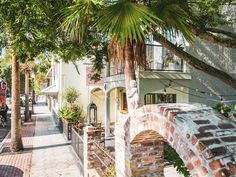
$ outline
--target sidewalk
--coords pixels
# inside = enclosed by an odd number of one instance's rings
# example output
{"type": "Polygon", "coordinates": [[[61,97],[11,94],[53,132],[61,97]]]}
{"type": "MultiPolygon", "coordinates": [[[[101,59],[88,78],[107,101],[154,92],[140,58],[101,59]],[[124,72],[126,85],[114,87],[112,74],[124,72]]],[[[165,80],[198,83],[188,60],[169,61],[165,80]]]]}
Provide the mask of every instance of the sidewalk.
{"type": "Polygon", "coordinates": [[[7,139],[3,145],[3,152],[0,156],[0,177],[28,177],[30,176],[30,172],[32,153],[33,138],[34,132],[35,122],[34,120],[31,122],[25,123],[22,127],[22,134],[23,142],[25,150],[23,152],[13,153],[9,153],[10,141],[10,137],[7,139]]]}
{"type": "Polygon", "coordinates": [[[53,121],[52,117],[46,106],[35,109],[35,113],[38,114],[36,121],[35,137],[33,143],[33,155],[32,160],[31,177],[80,177],[82,176],[77,165],[76,159],[72,154],[71,147],[65,140],[63,136],[59,131],[53,121]],[[45,114],[39,114],[43,112],[45,114]]]}
{"type": "Polygon", "coordinates": [[[71,148],[57,128],[53,121],[52,117],[48,110],[46,106],[41,105],[37,105],[35,108],[36,126],[34,121],[24,124],[22,128],[24,151],[17,153],[11,153],[7,152],[8,148],[10,144],[10,139],[7,140],[4,145],[6,153],[0,154],[0,177],[60,177],[80,177],[82,176],[77,165],[76,158],[72,154],[71,148]]]}

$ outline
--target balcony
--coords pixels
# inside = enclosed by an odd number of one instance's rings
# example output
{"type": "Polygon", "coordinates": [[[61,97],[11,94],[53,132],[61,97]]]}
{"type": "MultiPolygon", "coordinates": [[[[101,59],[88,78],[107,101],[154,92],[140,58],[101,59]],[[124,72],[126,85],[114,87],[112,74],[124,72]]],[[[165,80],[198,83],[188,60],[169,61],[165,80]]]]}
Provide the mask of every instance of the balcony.
{"type": "MultiPolygon", "coordinates": [[[[138,78],[157,79],[163,79],[167,78],[172,79],[178,79],[182,80],[191,79],[191,75],[189,73],[187,69],[186,64],[182,59],[178,57],[173,54],[168,50],[159,45],[152,45],[146,44],[146,60],[140,64],[135,63],[137,70],[136,68],[136,73],[138,78]]],[[[124,85],[124,72],[124,62],[121,60],[117,61],[119,62],[113,63],[111,61],[107,67],[107,76],[105,80],[106,83],[110,83],[110,85],[114,85],[118,84],[119,86],[124,85]]]]}
{"type": "Polygon", "coordinates": [[[177,72],[185,72],[186,70],[185,64],[183,60],[170,52],[170,51],[164,48],[160,45],[152,45],[146,44],[146,65],[144,69],[146,71],[158,71],[177,72]]]}

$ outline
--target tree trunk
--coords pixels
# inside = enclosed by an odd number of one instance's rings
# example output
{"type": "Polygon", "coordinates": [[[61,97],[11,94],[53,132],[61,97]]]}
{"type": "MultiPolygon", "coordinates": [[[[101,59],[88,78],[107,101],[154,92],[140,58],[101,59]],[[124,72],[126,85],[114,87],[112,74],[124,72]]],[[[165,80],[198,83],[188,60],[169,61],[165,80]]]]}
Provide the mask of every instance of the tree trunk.
{"type": "MultiPolygon", "coordinates": [[[[123,55],[124,53],[125,69],[124,68],[125,79],[126,91],[127,103],[129,103],[129,99],[127,95],[128,95],[127,92],[130,88],[130,81],[132,80],[136,80],[135,73],[134,58],[134,54],[133,47],[132,43],[128,40],[125,44],[124,46],[124,50],[123,55]]],[[[129,108],[128,109],[129,111],[129,108]]]]}
{"type": "Polygon", "coordinates": [[[216,28],[205,28],[205,30],[210,32],[215,33],[222,34],[234,39],[236,39],[236,33],[224,30],[216,28]]]}
{"type": "Polygon", "coordinates": [[[236,48],[236,40],[231,39],[229,38],[225,38],[218,36],[212,34],[206,31],[200,30],[198,30],[194,28],[191,29],[192,33],[201,39],[211,42],[215,44],[217,44],[223,47],[232,48],[236,48]]]}
{"type": "Polygon", "coordinates": [[[17,60],[17,59],[16,55],[13,55],[12,58],[12,102],[11,121],[11,151],[15,152],[23,149],[22,138],[21,123],[20,104],[20,72],[19,63],[17,60]]]}
{"type": "Polygon", "coordinates": [[[30,120],[29,104],[29,82],[30,72],[31,71],[27,70],[25,72],[25,120],[26,122],[30,120]]]}
{"type": "Polygon", "coordinates": [[[186,52],[180,48],[173,44],[169,41],[163,36],[157,33],[154,33],[154,40],[162,44],[162,46],[168,49],[173,53],[184,60],[190,65],[197,69],[206,73],[212,76],[217,78],[226,84],[230,86],[235,89],[236,89],[236,79],[235,79],[231,76],[225,72],[211,66],[186,52]]]}

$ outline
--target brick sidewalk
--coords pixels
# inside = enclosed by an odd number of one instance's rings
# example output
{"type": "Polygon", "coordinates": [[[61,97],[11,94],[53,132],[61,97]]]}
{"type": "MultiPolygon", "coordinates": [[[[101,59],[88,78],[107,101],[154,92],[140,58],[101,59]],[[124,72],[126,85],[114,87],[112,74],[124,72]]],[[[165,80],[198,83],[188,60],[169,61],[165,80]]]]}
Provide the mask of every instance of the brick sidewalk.
{"type": "MultiPolygon", "coordinates": [[[[25,150],[23,152],[13,153],[8,152],[0,154],[0,177],[29,177],[30,175],[30,171],[32,160],[32,155],[33,139],[35,128],[35,119],[33,119],[32,122],[25,123],[22,127],[22,130],[23,142],[25,150]]],[[[10,137],[9,137],[3,146],[3,152],[9,150],[10,144],[10,137]]]]}

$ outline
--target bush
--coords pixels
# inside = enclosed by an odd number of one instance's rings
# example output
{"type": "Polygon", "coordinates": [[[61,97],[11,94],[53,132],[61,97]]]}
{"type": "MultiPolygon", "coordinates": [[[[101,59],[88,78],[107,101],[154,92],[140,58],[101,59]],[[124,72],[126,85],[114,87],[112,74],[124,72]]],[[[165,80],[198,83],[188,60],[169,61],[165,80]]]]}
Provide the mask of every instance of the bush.
{"type": "Polygon", "coordinates": [[[230,116],[231,108],[228,106],[222,103],[217,103],[219,104],[215,104],[217,105],[213,108],[216,110],[221,114],[225,116],[225,117],[229,117],[230,116]]]}
{"type": "Polygon", "coordinates": [[[69,106],[62,107],[59,111],[59,117],[60,119],[64,119],[68,121],[68,122],[72,122],[74,123],[80,121],[81,121],[82,108],[77,105],[75,105],[68,107],[69,106]]]}
{"type": "Polygon", "coordinates": [[[74,102],[78,99],[79,95],[78,91],[73,87],[70,87],[66,89],[63,96],[64,96],[65,99],[67,103],[71,104],[76,103],[74,102]]]}

